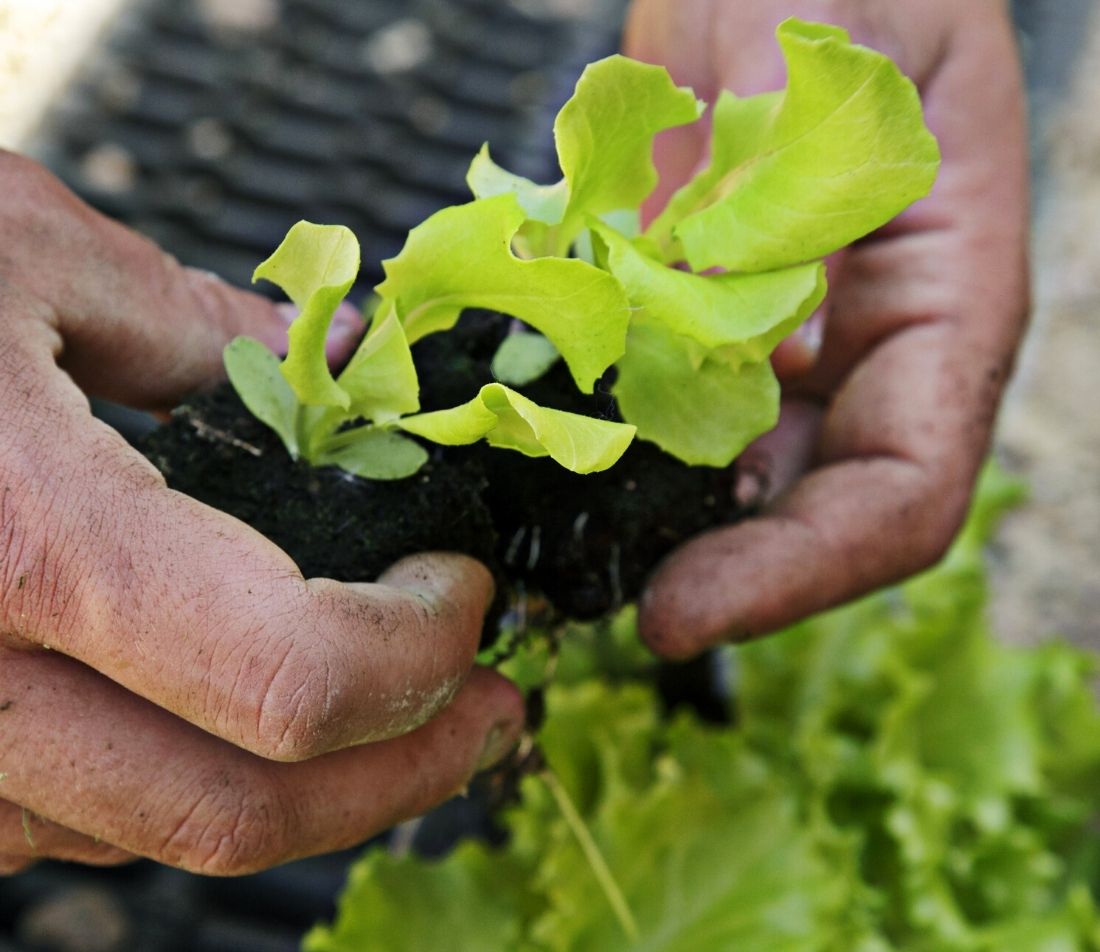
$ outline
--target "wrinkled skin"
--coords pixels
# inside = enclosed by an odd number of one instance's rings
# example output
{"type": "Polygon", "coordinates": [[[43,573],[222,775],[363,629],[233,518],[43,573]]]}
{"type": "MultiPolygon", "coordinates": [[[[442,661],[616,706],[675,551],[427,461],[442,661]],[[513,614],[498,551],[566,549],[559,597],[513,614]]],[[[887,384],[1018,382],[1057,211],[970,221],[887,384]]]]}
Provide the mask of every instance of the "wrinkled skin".
{"type": "MultiPolygon", "coordinates": [[[[240,873],[352,843],[460,789],[477,764],[503,754],[520,728],[521,704],[512,686],[486,671],[469,671],[491,582],[482,568],[460,556],[432,555],[403,561],[376,586],[347,586],[302,578],[285,555],[240,523],[169,491],[148,464],[90,415],[84,392],[143,407],[162,407],[220,374],[220,348],[239,332],[281,347],[286,327],[268,303],[173,263],[151,245],[86,209],[36,165],[0,153],[0,402],[5,418],[0,460],[0,872],[13,872],[47,856],[109,865],[141,855],[214,875],[240,873]]],[[[708,101],[724,86],[745,95],[783,85],[772,30],[787,14],[835,22],[894,57],[919,85],[945,160],[935,192],[888,227],[833,261],[820,355],[808,335],[787,344],[776,361],[786,381],[783,420],[743,460],[743,493],[768,502],[762,517],[697,538],[665,562],[642,601],[642,634],[659,652],[686,657],[722,640],[763,633],[923,568],[943,553],[963,515],[1027,313],[1026,174],[1021,88],[1005,4],[996,0],[903,4],[887,0],[635,0],[626,45],[634,56],[661,63],[708,101]]],[[[664,197],[703,161],[698,133],[673,130],[658,144],[664,197]]]]}
{"type": "MultiPolygon", "coordinates": [[[[1025,323],[1028,306],[1028,205],[1024,100],[1008,5],[1000,0],[929,0],[918,4],[879,0],[634,0],[625,43],[628,54],[669,67],[675,79],[711,102],[723,87],[747,95],[782,87],[785,81],[773,29],[787,15],[848,27],[854,39],[889,54],[920,87],[929,126],[940,142],[944,162],[933,193],[876,233],[829,261],[830,293],[823,310],[823,341],[817,354],[812,332],[787,342],[775,360],[785,388],[781,425],[744,454],[739,495],[766,504],[760,517],[706,534],[673,553],[657,571],[641,603],[640,629],[649,646],[670,657],[687,657],[720,642],[763,634],[917,572],[940,559],[962,521],[1025,323]]],[[[704,132],[689,129],[667,132],[657,145],[662,182],[653,210],[704,161],[704,132]]]]}
{"type": "MultiPolygon", "coordinates": [[[[222,377],[220,351],[235,334],[248,333],[277,348],[285,346],[286,323],[270,303],[179,265],[145,240],[86,208],[38,165],[0,152],[0,404],[5,415],[0,460],[0,873],[16,872],[44,856],[111,865],[140,855],[209,874],[237,874],[351,844],[434,805],[463,787],[477,766],[505,754],[522,726],[522,700],[503,678],[471,667],[493,582],[484,567],[463,556],[436,554],[405,559],[372,586],[303,579],[290,558],[244,524],[167,489],[160,475],[113,431],[92,418],[84,392],[149,409],[169,406],[188,391],[222,377]]],[[[344,320],[331,344],[345,353],[353,340],[354,322],[344,320]]]]}

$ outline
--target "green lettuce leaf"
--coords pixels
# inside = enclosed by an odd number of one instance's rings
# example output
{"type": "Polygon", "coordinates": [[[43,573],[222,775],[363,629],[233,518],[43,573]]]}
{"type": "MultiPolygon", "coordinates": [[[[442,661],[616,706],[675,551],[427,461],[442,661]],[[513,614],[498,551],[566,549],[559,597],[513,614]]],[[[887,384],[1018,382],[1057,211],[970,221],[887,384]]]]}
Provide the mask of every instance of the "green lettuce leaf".
{"type": "Polygon", "coordinates": [[[1028,651],[1000,646],[990,634],[985,616],[986,592],[980,544],[988,535],[995,514],[1020,495],[1017,487],[992,472],[985,475],[974,512],[948,558],[938,567],[896,589],[798,625],[777,642],[769,639],[737,651],[741,723],[755,750],[787,748],[789,761],[840,828],[859,836],[864,877],[879,897],[882,928],[900,949],[982,951],[1043,948],[1038,937],[1060,936],[1049,948],[1099,949],[1094,913],[1065,915],[1062,903],[1076,865],[1096,869],[1097,839],[1080,833],[1100,806],[1094,781],[1100,753],[1096,738],[1096,705],[1081,654],[1063,645],[1028,651]],[[1064,752],[1054,746],[1060,738],[1074,738],[1064,752]],[[1022,936],[1018,947],[1004,941],[1009,934],[1022,936]]]}
{"type": "Polygon", "coordinates": [[[851,43],[843,30],[790,19],[779,25],[777,36],[788,66],[788,86],[785,95],[744,102],[724,93],[715,110],[713,158],[710,167],[678,194],[648,232],[673,258],[682,255],[696,272],[718,267],[749,272],[772,270],[821,258],[881,226],[930,191],[939,165],[939,149],[923,122],[917,89],[885,55],[851,43]]]}
{"type": "Polygon", "coordinates": [[[549,687],[540,745],[611,875],[638,935],[630,940],[544,777],[526,778],[519,803],[504,817],[510,840],[496,852],[465,846],[438,865],[368,853],[353,876],[331,935],[344,943],[310,946],[311,952],[365,948],[422,952],[499,947],[520,952],[694,952],[701,949],[774,952],[1099,952],[1100,924],[1091,886],[1100,880],[1100,840],[1094,827],[1100,808],[1100,713],[1091,683],[1096,660],[1064,644],[1028,649],[1005,647],[992,638],[985,615],[987,596],[980,544],[1019,488],[989,470],[966,528],[946,560],[918,578],[724,655],[735,707],[731,725],[715,728],[662,712],[650,666],[623,653],[622,631],[604,628],[614,644],[601,646],[592,627],[564,646],[570,684],[549,687]],[[613,674],[599,666],[611,653],[613,674]]]}
{"type": "Polygon", "coordinates": [[[466,180],[477,198],[513,193],[531,221],[545,227],[526,232],[538,254],[564,255],[583,229],[586,217],[637,209],[656,186],[659,177],[652,160],[653,139],[659,131],[697,121],[705,107],[689,89],[676,87],[665,69],[616,55],[589,65],[578,82],[574,94],[557,116],[554,131],[563,179],[554,185],[542,186],[508,172],[493,163],[485,148],[473,162],[466,180]]]}
{"type": "Polygon", "coordinates": [[[360,261],[358,241],[350,230],[342,226],[327,226],[301,221],[294,225],[276,251],[255,269],[253,280],[266,279],[280,287],[301,311],[290,327],[288,353],[281,370],[302,404],[348,408],[350,398],[331,376],[325,356],[325,340],[331,320],[337,308],[350,289],[358,273],[360,261]]]}
{"type": "Polygon", "coordinates": [[[465,180],[475,198],[488,198],[506,194],[514,195],[528,218],[513,237],[512,246],[519,257],[536,258],[554,254],[564,254],[568,247],[558,249],[557,241],[560,229],[556,227],[562,223],[568,201],[568,187],[564,179],[553,185],[540,185],[526,178],[507,171],[492,161],[487,143],[472,162],[465,180]]]}
{"type": "Polygon", "coordinates": [[[546,897],[547,910],[532,923],[530,936],[542,947],[555,952],[657,952],[695,952],[700,949],[780,950],[806,952],[821,948],[822,937],[834,933],[856,883],[854,863],[839,864],[820,849],[812,828],[802,825],[796,792],[735,737],[683,721],[664,726],[652,708],[653,700],[633,687],[617,690],[590,683],[571,690],[553,689],[547,699],[550,716],[542,737],[546,758],[578,805],[635,919],[639,936],[630,939],[610,913],[581,849],[530,781],[522,791],[535,816],[516,826],[516,853],[525,857],[528,838],[539,838],[539,874],[533,886],[546,897]]]}
{"type": "Polygon", "coordinates": [[[580,415],[541,407],[515,391],[494,382],[483,387],[476,398],[459,407],[404,418],[397,423],[404,430],[442,445],[466,445],[484,438],[495,447],[513,449],[532,457],[550,457],[567,469],[582,474],[602,471],[610,467],[622,456],[634,437],[635,428],[629,425],[585,417],[580,415]]]}
{"type": "Polygon", "coordinates": [[[681,221],[713,203],[729,170],[750,166],[755,157],[766,149],[767,140],[777,112],[783,102],[784,92],[764,93],[742,99],[726,89],[721,92],[712,109],[712,128],[709,164],[675,192],[667,204],[645,231],[645,235],[667,264],[678,263],[684,259],[684,252],[675,238],[674,229],[681,221]]]}
{"type": "Polygon", "coordinates": [[[277,433],[293,459],[298,458],[300,450],[297,431],[297,422],[300,405],[294,392],[281,372],[279,358],[259,341],[244,336],[235,338],[224,350],[223,359],[229,380],[250,413],[277,433]]]}
{"type": "Polygon", "coordinates": [[[705,107],[689,89],[676,87],[665,69],[619,56],[613,56],[587,66],[578,82],[574,96],[566,103],[556,119],[554,130],[560,164],[570,193],[564,220],[575,219],[578,232],[586,217],[639,207],[657,185],[658,175],[652,159],[653,141],[658,132],[697,121],[705,107]]]}
{"type": "Polygon", "coordinates": [[[501,344],[493,358],[491,365],[491,373],[496,380],[509,386],[524,386],[542,377],[561,357],[556,347],[546,338],[538,334],[520,333],[508,335],[501,344]]]}
{"type": "Polygon", "coordinates": [[[349,394],[348,416],[359,416],[376,423],[389,423],[404,415],[419,410],[419,383],[408,342],[401,323],[392,308],[376,315],[370,331],[336,382],[349,394]]]}
{"type": "Polygon", "coordinates": [[[467,174],[467,183],[473,195],[478,199],[513,194],[529,219],[548,225],[559,225],[564,218],[569,199],[568,184],[564,179],[553,185],[539,185],[528,179],[505,170],[492,160],[487,142],[472,162],[467,174]]]}
{"type": "Polygon", "coordinates": [[[336,434],[326,441],[312,461],[315,466],[337,466],[354,475],[373,480],[396,480],[406,478],[416,473],[429,459],[426,450],[414,441],[390,430],[368,425],[336,434]]]}
{"type": "Polygon", "coordinates": [[[407,857],[395,858],[380,850],[374,851],[352,869],[351,879],[339,905],[339,918],[332,927],[317,926],[306,936],[302,952],[430,952],[446,950],[469,952],[524,952],[522,912],[524,901],[523,888],[530,871],[476,843],[460,845],[444,864],[407,857]],[[435,908],[436,914],[424,915],[425,910],[435,908]]]}
{"type": "Polygon", "coordinates": [[[546,336],[563,356],[580,390],[591,393],[596,379],[623,353],[629,315],[629,304],[619,283],[610,275],[582,261],[546,258],[524,262],[513,254],[509,245],[526,216],[513,194],[506,194],[442,210],[411,231],[401,255],[384,263],[387,279],[376,289],[380,296],[396,305],[410,344],[431,333],[451,328],[465,308],[484,307],[517,317],[546,336]]]}
{"type": "Polygon", "coordinates": [[[728,361],[689,338],[673,332],[647,314],[639,314],[631,324],[626,355],[617,363],[618,377],[612,389],[624,419],[637,427],[639,438],[652,442],[691,465],[726,466],[755,438],[774,427],[779,417],[779,385],[768,361],[740,365],[736,370],[728,361]]]}
{"type": "Polygon", "coordinates": [[[736,370],[742,363],[757,363],[767,358],[778,344],[802,324],[825,298],[826,286],[824,266],[818,263],[758,274],[722,274],[703,276],[672,269],[640,252],[634,244],[608,227],[593,222],[592,227],[607,249],[607,267],[624,286],[633,306],[643,308],[647,316],[674,333],[691,339],[709,349],[722,349],[722,358],[736,370]]]}

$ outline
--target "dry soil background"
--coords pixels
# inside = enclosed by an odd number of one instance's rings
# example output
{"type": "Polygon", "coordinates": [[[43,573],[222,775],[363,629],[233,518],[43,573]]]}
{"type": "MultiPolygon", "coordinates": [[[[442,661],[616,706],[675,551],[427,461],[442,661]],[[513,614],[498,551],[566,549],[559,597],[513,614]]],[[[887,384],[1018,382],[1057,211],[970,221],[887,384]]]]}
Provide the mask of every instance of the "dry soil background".
{"type": "MultiPolygon", "coordinates": [[[[1100,21],[1099,4],[1090,2],[1082,20],[1081,45],[1072,57],[1076,65],[1064,88],[1049,96],[1040,79],[1033,116],[1037,140],[1036,218],[1033,241],[1035,306],[1032,330],[1023,352],[1020,368],[1002,415],[998,444],[1002,459],[1031,482],[1032,498],[1028,506],[1009,519],[998,546],[996,561],[996,615],[998,630],[1012,641],[1031,641],[1056,633],[1100,650],[1100,21]]],[[[1072,3],[1047,15],[1065,16],[1072,3]]]]}

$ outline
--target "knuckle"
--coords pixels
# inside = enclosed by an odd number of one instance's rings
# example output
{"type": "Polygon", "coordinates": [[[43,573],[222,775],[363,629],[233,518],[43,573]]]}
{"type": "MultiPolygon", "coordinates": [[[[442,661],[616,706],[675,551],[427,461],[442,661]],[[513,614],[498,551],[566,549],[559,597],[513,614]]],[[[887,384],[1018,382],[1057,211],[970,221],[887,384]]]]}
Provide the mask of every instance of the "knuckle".
{"type": "Polygon", "coordinates": [[[246,748],[266,760],[293,762],[307,760],[329,750],[335,694],[333,673],[334,665],[326,646],[315,641],[307,648],[293,642],[275,653],[268,651],[259,666],[255,685],[239,693],[238,709],[233,714],[239,723],[250,725],[243,730],[246,748]]]}
{"type": "Polygon", "coordinates": [[[82,619],[89,602],[108,602],[114,589],[113,568],[104,554],[91,557],[94,540],[104,538],[107,512],[77,498],[74,490],[45,486],[33,494],[11,485],[0,489],[0,622],[14,636],[60,648],[82,627],[82,619]]]}
{"type": "Polygon", "coordinates": [[[968,494],[953,491],[948,494],[941,506],[939,511],[929,522],[929,529],[925,540],[923,554],[918,570],[924,570],[936,564],[946,556],[961,528],[967,512],[969,499],[968,494]]]}
{"type": "Polygon", "coordinates": [[[928,544],[930,553],[937,559],[945,554],[964,522],[969,511],[972,495],[973,481],[956,473],[950,475],[932,488],[929,497],[929,504],[934,514],[930,520],[930,538],[928,544]]]}
{"type": "Polygon", "coordinates": [[[233,326],[233,310],[229,298],[231,293],[227,284],[216,274],[192,268],[183,268],[175,258],[165,254],[163,261],[166,270],[179,271],[183,276],[185,285],[201,313],[205,314],[210,321],[228,329],[233,326]]]}
{"type": "Polygon", "coordinates": [[[44,213],[63,191],[53,175],[37,162],[15,153],[0,150],[0,190],[5,195],[4,210],[4,226],[36,229],[42,221],[44,213]]]}
{"type": "Polygon", "coordinates": [[[175,812],[170,830],[153,857],[171,865],[196,873],[214,876],[235,876],[260,871],[287,859],[292,843],[293,815],[286,800],[274,783],[254,770],[236,774],[225,773],[211,778],[199,788],[193,789],[175,812]]]}
{"type": "Polygon", "coordinates": [[[908,560],[900,574],[903,577],[928,569],[938,563],[948,552],[967,514],[971,495],[969,483],[964,480],[937,480],[921,487],[902,507],[902,524],[908,527],[908,542],[903,550],[908,560]]]}

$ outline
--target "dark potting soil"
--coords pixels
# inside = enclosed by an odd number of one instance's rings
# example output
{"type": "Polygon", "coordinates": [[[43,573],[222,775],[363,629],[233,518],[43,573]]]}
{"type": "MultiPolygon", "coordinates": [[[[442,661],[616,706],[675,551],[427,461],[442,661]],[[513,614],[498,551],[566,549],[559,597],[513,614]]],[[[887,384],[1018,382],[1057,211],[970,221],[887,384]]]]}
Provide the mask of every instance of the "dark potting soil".
{"type": "MultiPolygon", "coordinates": [[[[688,466],[649,443],[635,440],[619,462],[604,473],[581,475],[571,473],[549,459],[534,459],[482,445],[472,449],[487,473],[490,490],[487,499],[500,540],[497,554],[508,578],[546,596],[567,618],[596,618],[636,598],[661,558],[682,542],[711,527],[734,520],[739,514],[732,498],[732,470],[688,466]]],[[[434,410],[463,403],[492,378],[490,360],[513,322],[498,315],[472,313],[464,316],[453,331],[424,338],[413,350],[421,381],[423,409],[434,410]]],[[[580,394],[561,360],[542,378],[518,389],[540,405],[609,420],[621,420],[610,389],[611,375],[598,382],[593,395],[580,394]]]]}
{"type": "Polygon", "coordinates": [[[169,486],[239,518],[275,542],[291,556],[306,577],[325,577],[345,581],[373,581],[398,558],[429,550],[459,551],[493,564],[497,538],[484,499],[488,483],[479,462],[473,457],[446,459],[439,453],[413,477],[396,481],[367,481],[334,467],[314,468],[291,459],[276,434],[250,415],[228,383],[211,392],[194,397],[175,411],[170,422],[145,438],[139,447],[166,477],[169,486]]]}
{"type": "MultiPolygon", "coordinates": [[[[244,520],[288,552],[307,577],[322,576],[348,581],[371,581],[399,557],[431,549],[465,552],[488,563],[506,588],[544,595],[563,616],[580,619],[598,617],[637,597],[652,569],[669,550],[702,530],[735,518],[728,471],[689,467],[647,443],[636,441],[611,471],[584,476],[571,473],[551,461],[486,447],[431,448],[432,461],[413,478],[373,483],[332,468],[315,469],[292,461],[273,432],[250,416],[230,387],[194,398],[174,413],[172,421],[145,439],[142,449],[175,488],[244,520]]],[[[512,322],[495,314],[471,313],[450,333],[430,336],[414,347],[425,411],[460,405],[492,379],[489,362],[512,322]]],[[[542,405],[608,419],[619,419],[605,379],[592,395],[579,394],[560,361],[544,378],[520,390],[542,405]]]]}

